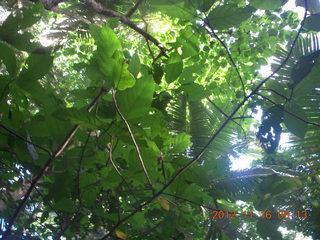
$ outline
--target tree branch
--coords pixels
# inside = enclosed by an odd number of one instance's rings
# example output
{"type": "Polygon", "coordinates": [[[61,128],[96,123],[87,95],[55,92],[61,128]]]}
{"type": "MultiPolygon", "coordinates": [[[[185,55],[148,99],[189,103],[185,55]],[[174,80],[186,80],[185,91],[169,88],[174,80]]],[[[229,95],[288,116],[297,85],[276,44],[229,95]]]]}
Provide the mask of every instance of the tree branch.
{"type": "Polygon", "coordinates": [[[167,49],[155,38],[148,33],[144,31],[144,30],[140,28],[126,16],[123,15],[113,10],[107,8],[94,0],[85,0],[85,2],[89,5],[97,12],[108,17],[115,17],[120,19],[120,21],[143,36],[144,37],[155,44],[160,50],[162,54],[163,57],[163,55],[167,57],[168,57],[166,53],[167,53],[167,49]]]}
{"type": "Polygon", "coordinates": [[[244,96],[244,97],[246,96],[244,82],[241,76],[238,68],[232,56],[230,51],[226,45],[217,35],[214,30],[211,26],[208,21],[204,20],[205,24],[207,25],[211,32],[212,36],[218,40],[226,51],[229,58],[236,71],[238,76],[241,83],[242,88],[244,96]]]}
{"type": "MultiPolygon", "coordinates": [[[[229,118],[229,116],[218,106],[208,97],[206,98],[219,112],[227,118],[229,118]]],[[[246,140],[247,136],[246,133],[242,126],[238,123],[233,120],[233,118],[230,120],[240,127],[244,134],[246,140]]]]}
{"type": "Polygon", "coordinates": [[[30,141],[26,138],[18,134],[12,129],[4,124],[0,123],[0,127],[4,129],[13,135],[21,140],[34,146],[46,152],[50,156],[51,156],[51,152],[45,148],[37,144],[32,142],[33,141],[30,141]]]}
{"type": "MultiPolygon", "coordinates": [[[[3,238],[1,239],[6,239],[10,234],[12,230],[12,227],[19,214],[23,209],[26,202],[39,181],[46,172],[48,171],[49,167],[54,160],[55,159],[59,156],[60,156],[68,144],[72,139],[79,128],[80,126],[76,124],[68,134],[63,142],[54,153],[54,154],[50,156],[38,174],[34,179],[31,184],[28,190],[24,196],[22,200],[18,206],[9,222],[5,232],[4,231],[3,238]]],[[[99,99],[106,91],[107,90],[103,87],[102,87],[98,94],[91,103],[88,107],[87,110],[90,112],[99,99]]]]}
{"type": "Polygon", "coordinates": [[[286,102],[290,100],[290,99],[285,96],[284,95],[277,92],[276,90],[272,89],[259,89],[259,91],[270,91],[285,99],[286,101],[286,102]]]}
{"type": "Polygon", "coordinates": [[[293,113],[292,113],[270,99],[258,93],[255,94],[270,102],[277,107],[283,111],[296,118],[307,124],[313,125],[317,127],[320,127],[320,124],[315,123],[311,122],[308,121],[293,113]]]}
{"type": "Polygon", "coordinates": [[[133,8],[132,7],[126,15],[126,17],[130,18],[135,11],[137,10],[140,5],[144,0],[138,0],[136,4],[135,4],[133,8]]]}
{"type": "Polygon", "coordinates": [[[128,130],[130,136],[134,145],[139,159],[145,175],[152,190],[153,192],[153,186],[150,178],[147,171],[143,160],[142,157],[139,147],[136,141],[130,126],[128,122],[125,118],[121,112],[117,103],[117,101],[115,95],[115,90],[112,90],[112,96],[114,103],[116,109],[118,114],[119,114],[122,120],[126,126],[128,130]]]}

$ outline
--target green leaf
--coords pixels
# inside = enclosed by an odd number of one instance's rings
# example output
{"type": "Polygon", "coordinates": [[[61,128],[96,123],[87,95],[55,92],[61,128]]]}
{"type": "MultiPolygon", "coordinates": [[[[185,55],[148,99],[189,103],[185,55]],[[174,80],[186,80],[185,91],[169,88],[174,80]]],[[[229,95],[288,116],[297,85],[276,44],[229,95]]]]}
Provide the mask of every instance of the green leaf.
{"type": "Polygon", "coordinates": [[[96,199],[99,192],[99,188],[94,186],[90,187],[84,189],[81,189],[81,197],[84,202],[87,206],[92,206],[94,203],[96,199]]]}
{"type": "Polygon", "coordinates": [[[285,109],[289,112],[295,115],[295,116],[292,116],[292,115],[285,112],[284,117],[284,123],[289,131],[301,138],[304,138],[305,135],[307,130],[307,123],[295,117],[296,115],[297,116],[306,121],[306,117],[305,112],[300,106],[294,103],[290,103],[285,109]]]}
{"type": "Polygon", "coordinates": [[[177,40],[178,47],[182,46],[182,58],[185,58],[194,56],[199,54],[199,44],[200,44],[196,34],[194,33],[193,29],[189,26],[181,30],[180,35],[180,36],[177,40]]]}
{"type": "Polygon", "coordinates": [[[270,89],[275,91],[276,92],[271,91],[267,91],[272,94],[271,96],[273,101],[280,102],[286,100],[281,96],[287,97],[287,94],[284,88],[283,84],[282,84],[275,80],[269,79],[266,84],[266,89],[270,89]]]}
{"type": "Polygon", "coordinates": [[[115,66],[113,70],[114,70],[114,74],[113,74],[115,86],[118,90],[124,90],[128,88],[130,88],[134,86],[136,82],[136,80],[128,70],[128,64],[127,64],[123,62],[123,64],[120,68],[120,72],[119,73],[115,73],[118,66],[115,66]]]}
{"type": "Polygon", "coordinates": [[[189,135],[185,133],[182,133],[178,135],[173,137],[173,138],[168,140],[168,142],[164,143],[169,145],[169,150],[167,150],[171,153],[181,153],[186,150],[186,148],[190,146],[191,144],[190,139],[191,139],[190,135],[189,135]]]}
{"type": "Polygon", "coordinates": [[[99,54],[106,57],[107,58],[111,58],[117,49],[118,50],[122,51],[121,43],[120,42],[117,36],[111,28],[106,26],[100,27],[96,25],[91,25],[90,28],[90,32],[94,38],[97,44],[98,48],[97,50],[99,54]]]}
{"type": "Polygon", "coordinates": [[[137,76],[140,71],[141,64],[140,61],[139,57],[137,53],[135,53],[132,58],[129,64],[129,67],[128,68],[131,73],[132,75],[133,73],[133,76],[137,77],[137,76]]]}
{"type": "Polygon", "coordinates": [[[203,86],[195,83],[191,83],[189,84],[183,85],[180,89],[184,91],[187,95],[189,100],[192,101],[198,101],[206,97],[206,94],[203,86]]]}
{"type": "Polygon", "coordinates": [[[173,18],[177,18],[185,20],[192,18],[194,18],[195,10],[196,9],[192,8],[192,4],[189,4],[189,3],[182,0],[151,0],[150,3],[153,8],[166,14],[173,17],[173,18]]]}
{"type": "Polygon", "coordinates": [[[22,14],[16,14],[18,15],[10,14],[5,20],[0,28],[0,31],[4,30],[14,32],[30,27],[40,20],[41,16],[40,14],[43,9],[43,5],[41,4],[35,4],[31,7],[27,8],[27,7],[22,9],[22,14]]]}
{"type": "Polygon", "coordinates": [[[90,185],[94,185],[96,183],[97,179],[97,178],[94,174],[86,173],[82,173],[80,176],[80,181],[79,186],[80,188],[84,188],[90,185]]]}
{"type": "Polygon", "coordinates": [[[165,66],[164,71],[166,75],[166,82],[169,83],[170,83],[177,79],[180,75],[182,71],[183,67],[183,63],[180,55],[176,52],[172,53],[166,65],[165,66]]]}
{"type": "Polygon", "coordinates": [[[269,1],[261,0],[251,0],[250,3],[250,5],[256,8],[261,9],[270,10],[274,10],[280,8],[282,5],[282,0],[267,0],[269,1]]]}
{"type": "Polygon", "coordinates": [[[304,97],[306,95],[311,93],[315,88],[319,88],[320,86],[319,78],[320,70],[320,58],[317,59],[313,66],[304,66],[303,70],[304,69],[310,69],[311,71],[309,74],[302,79],[301,80],[294,88],[293,91],[293,96],[296,98],[304,97]]]}
{"type": "Polygon", "coordinates": [[[74,124],[78,124],[89,129],[96,130],[103,124],[105,124],[109,122],[109,120],[103,120],[99,119],[85,109],[82,109],[71,108],[67,109],[60,109],[53,113],[53,116],[60,120],[66,121],[66,120],[70,121],[74,124]]]}
{"type": "MultiPolygon", "coordinates": [[[[15,54],[13,50],[9,45],[2,42],[0,42],[0,58],[6,66],[8,73],[9,71],[10,76],[15,76],[15,75],[17,71],[17,64],[15,54]]],[[[1,64],[1,60],[0,62],[1,64]]]]}
{"type": "Polygon", "coordinates": [[[140,117],[147,115],[150,109],[151,104],[155,87],[154,80],[153,82],[152,76],[148,75],[137,80],[136,84],[131,88],[124,90],[126,91],[117,92],[116,97],[120,110],[124,116],[128,119],[132,119],[140,117]]]}
{"type": "Polygon", "coordinates": [[[53,57],[50,54],[50,49],[43,49],[43,51],[39,51],[39,53],[31,53],[27,59],[26,61],[26,65],[27,65],[25,69],[23,69],[19,76],[19,79],[25,81],[29,81],[40,79],[47,74],[50,70],[52,66],[53,61],[53,57]]]}
{"type": "Polygon", "coordinates": [[[76,206],[73,201],[68,198],[63,198],[57,202],[54,206],[56,209],[64,211],[70,213],[76,212],[77,209],[76,206]]]}
{"type": "Polygon", "coordinates": [[[249,18],[255,10],[252,6],[248,6],[244,8],[238,8],[236,4],[228,4],[226,5],[218,6],[211,11],[208,17],[211,26],[215,29],[220,30],[227,29],[231,27],[235,27],[239,26],[242,22],[249,18]]]}
{"type": "Polygon", "coordinates": [[[161,80],[163,76],[164,72],[161,66],[159,65],[161,64],[155,64],[154,67],[153,71],[153,75],[154,81],[158,84],[160,84],[161,80]]]}
{"type": "Polygon", "coordinates": [[[306,31],[314,31],[319,32],[320,30],[320,15],[311,15],[313,16],[309,16],[306,18],[304,26],[303,26],[306,31]]]}

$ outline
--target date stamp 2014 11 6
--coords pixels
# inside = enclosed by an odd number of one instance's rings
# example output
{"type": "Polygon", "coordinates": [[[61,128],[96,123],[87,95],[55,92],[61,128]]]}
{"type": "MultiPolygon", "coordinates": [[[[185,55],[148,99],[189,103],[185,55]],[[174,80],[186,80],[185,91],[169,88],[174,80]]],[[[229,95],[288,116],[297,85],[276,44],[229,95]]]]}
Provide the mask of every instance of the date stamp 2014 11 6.
{"type": "Polygon", "coordinates": [[[271,211],[270,210],[257,212],[259,213],[254,215],[253,211],[244,211],[240,212],[236,211],[231,211],[214,210],[212,213],[211,219],[226,219],[224,218],[231,219],[237,219],[242,218],[240,219],[253,218],[274,219],[274,218],[281,219],[290,219],[297,218],[302,220],[307,218],[308,216],[308,211],[304,210],[300,211],[289,211],[285,210],[271,211]]]}

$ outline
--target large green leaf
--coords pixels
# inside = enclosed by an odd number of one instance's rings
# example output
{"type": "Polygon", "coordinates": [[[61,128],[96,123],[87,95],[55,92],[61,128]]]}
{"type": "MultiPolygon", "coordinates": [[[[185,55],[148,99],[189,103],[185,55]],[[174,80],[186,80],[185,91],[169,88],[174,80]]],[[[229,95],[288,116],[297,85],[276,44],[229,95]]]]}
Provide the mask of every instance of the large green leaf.
{"type": "MultiPolygon", "coordinates": [[[[120,42],[117,36],[111,28],[106,26],[100,27],[95,25],[91,25],[90,28],[91,33],[95,40],[97,46],[96,57],[92,59],[91,65],[89,69],[93,70],[95,64],[98,64],[98,69],[102,74],[108,81],[107,86],[112,81],[115,87],[120,90],[124,90],[131,87],[135,84],[135,78],[131,74],[128,69],[128,65],[125,61],[122,51],[122,47],[120,42]]],[[[92,78],[99,80],[99,76],[93,73],[92,78]]],[[[138,65],[134,67],[138,69],[138,65]]],[[[135,71],[134,74],[138,74],[135,71]]],[[[133,68],[131,65],[131,70],[133,68]]]]}
{"type": "Polygon", "coordinates": [[[320,30],[320,23],[319,25],[320,19],[320,15],[313,15],[308,17],[307,17],[305,21],[304,27],[306,30],[307,31],[314,31],[319,32],[320,30]]]}
{"type": "Polygon", "coordinates": [[[304,138],[305,135],[307,130],[307,123],[303,121],[296,117],[295,116],[297,116],[306,121],[307,120],[306,117],[305,112],[299,105],[294,103],[290,103],[285,109],[289,112],[293,114],[294,114],[294,116],[290,114],[286,112],[285,111],[284,119],[284,123],[290,132],[301,138],[304,138]]]}
{"type": "Polygon", "coordinates": [[[44,76],[50,71],[53,61],[53,56],[52,58],[50,49],[38,49],[40,50],[34,52],[30,54],[26,61],[26,68],[22,70],[22,71],[19,76],[20,81],[25,81],[30,82],[33,80],[41,79],[44,76]]]}
{"type": "Polygon", "coordinates": [[[13,50],[9,45],[2,42],[0,42],[0,58],[6,66],[7,70],[11,76],[14,76],[16,74],[17,70],[17,66],[15,54],[13,50]]]}
{"type": "Polygon", "coordinates": [[[117,99],[120,110],[124,116],[128,119],[132,119],[140,117],[147,115],[150,109],[151,104],[155,86],[152,76],[147,75],[137,80],[137,81],[134,87],[125,90],[116,94],[116,99],[117,99]]]}
{"type": "Polygon", "coordinates": [[[260,9],[272,10],[280,8],[282,5],[283,0],[267,0],[269,1],[261,0],[251,0],[250,3],[253,7],[260,9]]]}
{"type": "Polygon", "coordinates": [[[55,208],[66,212],[71,213],[75,212],[77,210],[76,206],[73,201],[68,198],[64,198],[60,200],[54,205],[55,208]]]}
{"type": "Polygon", "coordinates": [[[239,8],[236,4],[227,4],[229,5],[225,5],[219,6],[213,9],[210,13],[208,17],[209,22],[211,26],[215,29],[220,30],[227,29],[231,27],[236,27],[240,25],[241,23],[249,18],[255,10],[256,9],[250,6],[247,6],[243,8],[239,8]]]}
{"type": "Polygon", "coordinates": [[[182,71],[183,67],[183,64],[181,56],[176,52],[174,52],[170,57],[168,60],[167,64],[165,66],[164,71],[166,75],[166,79],[167,83],[170,83],[177,79],[180,75],[182,71]]]}
{"type": "Polygon", "coordinates": [[[130,61],[128,69],[131,73],[132,74],[133,74],[136,78],[139,72],[140,72],[140,68],[141,66],[139,57],[137,53],[135,53],[132,57],[131,61],[130,61]]]}

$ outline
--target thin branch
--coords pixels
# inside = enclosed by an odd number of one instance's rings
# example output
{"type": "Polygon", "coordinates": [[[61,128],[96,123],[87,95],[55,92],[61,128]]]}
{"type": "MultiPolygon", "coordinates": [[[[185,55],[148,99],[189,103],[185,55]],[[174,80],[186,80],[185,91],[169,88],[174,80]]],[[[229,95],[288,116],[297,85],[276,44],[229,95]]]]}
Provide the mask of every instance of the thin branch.
{"type": "Polygon", "coordinates": [[[109,151],[109,159],[113,167],[117,173],[123,180],[126,184],[126,181],[122,174],[120,172],[118,168],[115,164],[113,160],[112,147],[111,143],[109,147],[108,145],[107,147],[109,151]]]}
{"type": "Polygon", "coordinates": [[[292,113],[270,99],[258,93],[255,94],[270,102],[277,107],[283,111],[296,118],[307,124],[313,125],[317,127],[320,127],[320,124],[315,123],[311,122],[308,121],[293,113],[292,113]]]}
{"type": "Polygon", "coordinates": [[[249,116],[243,116],[239,117],[236,117],[232,118],[233,120],[242,119],[252,119],[255,117],[249,116]]]}
{"type": "Polygon", "coordinates": [[[83,160],[86,148],[87,148],[89,142],[91,131],[89,131],[83,147],[82,147],[79,159],[79,165],[77,171],[77,184],[78,196],[80,207],[82,204],[81,196],[80,183],[80,176],[82,165],[83,160]]]}
{"type": "Polygon", "coordinates": [[[126,16],[123,15],[113,10],[107,8],[103,5],[99,3],[94,0],[85,0],[85,2],[89,5],[97,12],[108,17],[112,17],[119,18],[122,23],[123,23],[140,34],[147,39],[152,42],[159,48],[162,55],[168,57],[167,54],[167,50],[158,40],[142,29],[140,28],[126,16]]]}
{"type": "Polygon", "coordinates": [[[11,128],[2,123],[0,123],[0,127],[4,129],[13,135],[21,140],[34,146],[46,152],[50,157],[52,153],[50,151],[39,145],[30,141],[26,138],[18,134],[11,128]]]}
{"type": "Polygon", "coordinates": [[[277,92],[276,90],[272,89],[259,89],[259,91],[270,91],[285,99],[287,101],[291,100],[285,96],[284,95],[277,92]]]}
{"type": "Polygon", "coordinates": [[[246,96],[244,82],[242,78],[239,70],[232,56],[230,51],[226,45],[217,35],[214,30],[211,26],[208,21],[204,20],[205,24],[207,25],[211,32],[212,36],[213,36],[219,41],[226,51],[229,58],[236,71],[238,76],[241,83],[242,88],[244,96],[244,97],[246,96]]]}
{"type": "MultiPolygon", "coordinates": [[[[145,38],[147,46],[148,49],[153,60],[153,62],[155,61],[155,57],[153,52],[150,46],[148,39],[145,38]]],[[[146,25],[145,30],[147,33],[148,29],[148,24],[142,16],[141,18],[145,24],[146,25]]]]}
{"type": "Polygon", "coordinates": [[[70,0],[55,0],[51,1],[45,0],[30,0],[28,1],[34,2],[38,2],[42,3],[45,8],[46,9],[53,12],[60,14],[66,15],[67,16],[71,19],[77,19],[89,25],[91,24],[91,22],[85,18],[65,9],[64,9],[57,7],[58,4],[69,1],[70,0]]]}
{"type": "MultiPolygon", "coordinates": [[[[229,116],[217,105],[208,97],[206,98],[219,112],[227,118],[229,118],[229,116]]],[[[236,122],[232,119],[230,120],[233,122],[241,128],[244,133],[245,137],[246,138],[247,138],[246,135],[246,133],[242,126],[238,123],[236,122]]]]}
{"type": "MultiPolygon", "coordinates": [[[[12,227],[19,214],[23,209],[29,197],[39,181],[46,172],[48,171],[49,167],[54,160],[55,159],[59,156],[60,156],[68,144],[72,139],[79,128],[80,126],[76,124],[68,134],[63,142],[58,148],[53,155],[50,156],[38,174],[34,179],[28,190],[17,208],[14,213],[8,224],[7,228],[3,235],[3,239],[6,239],[7,236],[9,236],[12,230],[12,227]]],[[[99,99],[106,91],[106,89],[102,87],[98,94],[91,103],[88,107],[87,110],[90,112],[95,104],[97,103],[99,99]]]]}
{"type": "Polygon", "coordinates": [[[254,88],[250,94],[244,97],[244,98],[238,105],[231,114],[219,128],[211,137],[208,142],[194,159],[193,159],[184,166],[178,170],[176,174],[170,179],[166,185],[165,185],[156,193],[146,201],[138,206],[135,210],[116,223],[109,232],[109,233],[100,239],[107,239],[121,224],[125,222],[137,213],[141,211],[143,208],[149,204],[164,192],[182,173],[201,158],[207,149],[213,141],[231,120],[233,117],[248,100],[250,98],[257,93],[260,88],[271,78],[284,66],[290,57],[292,53],[294,47],[302,30],[307,14],[307,9],[308,9],[306,0],[305,1],[305,11],[304,16],[297,34],[292,44],[287,56],[281,64],[266,78],[262,81],[254,88]]]}
{"type": "Polygon", "coordinates": [[[48,10],[50,10],[56,13],[62,14],[69,17],[71,19],[77,19],[83,22],[84,23],[89,25],[92,24],[89,20],[79,15],[75,14],[72,12],[65,9],[64,9],[57,7],[53,7],[48,10]]]}
{"type": "Polygon", "coordinates": [[[143,160],[142,157],[139,147],[136,141],[130,126],[128,122],[125,118],[121,112],[117,103],[117,101],[115,95],[115,90],[112,90],[112,96],[114,103],[116,109],[118,114],[119,114],[122,120],[126,126],[130,136],[134,145],[139,159],[145,175],[152,190],[153,192],[153,186],[150,178],[148,174],[143,160]]]}
{"type": "Polygon", "coordinates": [[[144,0],[138,0],[136,4],[135,4],[133,8],[132,7],[126,15],[126,17],[130,18],[135,11],[137,10],[140,5],[144,0]]]}

